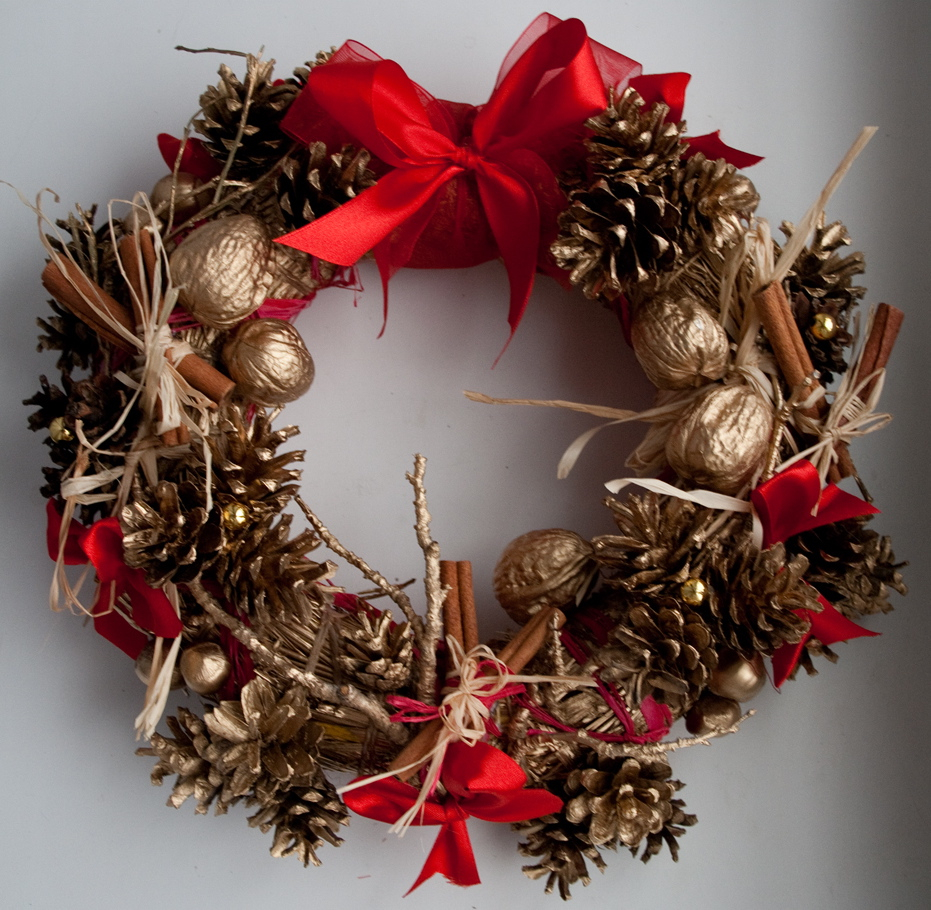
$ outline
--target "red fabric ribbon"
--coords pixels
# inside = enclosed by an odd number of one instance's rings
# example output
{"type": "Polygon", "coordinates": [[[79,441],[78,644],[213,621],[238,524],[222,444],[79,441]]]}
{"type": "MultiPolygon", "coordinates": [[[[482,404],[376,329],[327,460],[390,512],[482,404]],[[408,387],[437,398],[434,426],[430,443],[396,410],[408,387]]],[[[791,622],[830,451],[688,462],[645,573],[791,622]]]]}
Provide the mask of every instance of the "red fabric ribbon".
{"type": "Polygon", "coordinates": [[[863,515],[876,514],[880,511],[867,502],[838,488],[835,484],[829,484],[822,490],[819,474],[811,461],[801,460],[751,491],[751,500],[760,518],[764,531],[763,545],[764,549],[806,530],[863,515]]]}
{"type": "MultiPolygon", "coordinates": [[[[63,562],[68,565],[91,564],[96,571],[99,585],[91,611],[96,631],[135,660],[147,643],[148,637],[140,628],[162,638],[173,639],[182,633],[182,623],[164,592],[147,585],[143,570],[126,566],[123,558],[122,533],[117,518],[109,517],[96,522],[88,529],[72,518],[67,530],[63,547],[63,562]],[[114,608],[115,601],[125,594],[130,601],[132,624],[114,608]]],[[[55,502],[50,499],[47,504],[47,544],[50,557],[57,562],[62,519],[55,502]]]]}
{"type": "MultiPolygon", "coordinates": [[[[811,461],[801,460],[762,484],[750,494],[764,529],[764,548],[816,527],[868,514],[877,514],[879,509],[830,483],[822,490],[819,474],[811,461]]],[[[772,657],[774,683],[778,689],[795,668],[808,640],[813,637],[827,645],[857,637],[878,635],[845,618],[819,593],[820,612],[802,609],[793,612],[810,620],[810,629],[798,644],[781,646],[772,657]]]]}
{"type": "Polygon", "coordinates": [[[818,598],[822,608],[821,613],[803,609],[792,611],[801,616],[805,616],[811,621],[810,629],[799,643],[792,645],[787,644],[782,646],[773,654],[772,661],[774,685],[779,688],[794,670],[809,639],[814,638],[826,645],[861,637],[874,637],[880,634],[862,627],[843,616],[832,604],[819,594],[818,598]]]}
{"type": "MultiPolygon", "coordinates": [[[[282,238],[282,242],[331,262],[349,266],[373,248],[384,283],[402,266],[452,267],[474,265],[501,254],[512,286],[508,319],[512,336],[527,305],[537,263],[555,237],[556,217],[566,204],[550,164],[579,136],[583,121],[606,107],[605,81],[596,61],[596,51],[580,21],[544,16],[535,21],[507,57],[497,85],[488,102],[480,108],[438,101],[410,80],[398,64],[382,59],[355,41],[346,45],[325,65],[314,68],[302,95],[292,104],[282,128],[303,142],[319,138],[320,110],[391,169],[373,186],[336,210],[282,238]]],[[[640,70],[635,62],[614,54],[618,82],[640,70]]],[[[598,47],[599,56],[614,53],[598,47]]]]}
{"type": "MultiPolygon", "coordinates": [[[[442,780],[447,792],[443,798],[429,797],[413,824],[442,826],[433,847],[417,879],[407,894],[438,872],[456,885],[468,886],[480,883],[466,823],[470,816],[493,822],[517,822],[557,812],[562,808],[562,800],[551,792],[541,789],[523,789],[527,779],[521,767],[503,752],[488,744],[480,742],[473,745],[458,742],[448,745],[443,765],[442,780]]],[[[356,813],[376,820],[392,824],[414,805],[419,792],[414,786],[390,777],[344,793],[345,803],[356,813]]]]}
{"type": "Polygon", "coordinates": [[[221,173],[222,169],[218,162],[210,155],[203,140],[188,137],[182,152],[182,141],[166,133],[160,133],[157,137],[157,143],[163,159],[172,173],[177,162],[179,172],[188,173],[206,183],[221,173]],[[181,158],[178,163],[178,155],[180,151],[181,158]]]}

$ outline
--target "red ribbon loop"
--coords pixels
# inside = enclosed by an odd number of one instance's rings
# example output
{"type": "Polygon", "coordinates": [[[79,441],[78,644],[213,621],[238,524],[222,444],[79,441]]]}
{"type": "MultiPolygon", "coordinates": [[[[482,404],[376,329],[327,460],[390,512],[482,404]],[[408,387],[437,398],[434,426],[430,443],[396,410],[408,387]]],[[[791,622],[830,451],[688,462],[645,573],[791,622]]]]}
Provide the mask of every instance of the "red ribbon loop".
{"type": "Polygon", "coordinates": [[[751,500],[760,518],[764,531],[763,547],[767,548],[792,536],[813,528],[862,515],[876,514],[880,511],[867,502],[842,490],[834,484],[829,484],[822,490],[819,474],[811,461],[801,460],[751,491],[751,500]]]}
{"type": "MultiPolygon", "coordinates": [[[[134,659],[146,645],[148,637],[141,629],[163,638],[172,639],[181,634],[182,623],[164,592],[147,585],[142,569],[128,567],[123,559],[122,534],[117,518],[109,517],[96,522],[87,529],[72,518],[65,536],[63,561],[68,565],[91,564],[95,569],[99,582],[97,593],[91,609],[95,630],[134,659]],[[116,600],[126,594],[131,604],[132,624],[114,608],[116,600]]],[[[47,504],[47,541],[50,557],[57,562],[62,518],[54,501],[50,499],[47,504]]]]}
{"type": "MultiPolygon", "coordinates": [[[[421,240],[430,242],[425,264],[435,267],[476,264],[501,254],[512,286],[508,319],[512,336],[526,308],[540,252],[555,238],[556,216],[566,203],[544,154],[552,160],[576,137],[585,119],[603,110],[606,104],[604,82],[582,22],[549,17],[530,26],[538,36],[504,73],[487,103],[479,109],[437,101],[409,79],[398,64],[381,59],[356,43],[338,52],[330,63],[313,69],[305,89],[284,120],[283,129],[302,141],[313,141],[321,110],[392,169],[368,190],[323,217],[281,239],[283,243],[337,264],[350,265],[373,248],[385,283],[399,267],[412,263],[421,240]]],[[[639,67],[628,60],[630,73],[639,67]]]]}
{"type": "MultiPolygon", "coordinates": [[[[480,882],[465,820],[470,816],[493,822],[517,822],[553,813],[561,809],[562,801],[554,794],[542,789],[523,789],[527,779],[519,765],[503,752],[486,743],[479,742],[472,745],[458,742],[449,745],[444,759],[442,781],[447,791],[445,796],[438,799],[435,794],[428,798],[412,825],[440,825],[441,829],[425,864],[408,894],[433,875],[439,873],[455,884],[466,886],[480,882]]],[[[359,815],[393,824],[416,803],[418,789],[391,776],[343,794],[347,806],[359,815]]]]}
{"type": "MultiPolygon", "coordinates": [[[[801,460],[770,479],[751,492],[751,499],[764,528],[763,547],[767,548],[804,531],[839,521],[880,512],[874,506],[830,483],[822,490],[819,472],[810,461],[801,460]]],[[[793,612],[810,620],[810,629],[799,643],[780,647],[772,656],[774,686],[780,687],[795,668],[808,640],[814,638],[827,645],[857,637],[878,635],[847,619],[819,594],[820,612],[801,609],[793,612]]]]}

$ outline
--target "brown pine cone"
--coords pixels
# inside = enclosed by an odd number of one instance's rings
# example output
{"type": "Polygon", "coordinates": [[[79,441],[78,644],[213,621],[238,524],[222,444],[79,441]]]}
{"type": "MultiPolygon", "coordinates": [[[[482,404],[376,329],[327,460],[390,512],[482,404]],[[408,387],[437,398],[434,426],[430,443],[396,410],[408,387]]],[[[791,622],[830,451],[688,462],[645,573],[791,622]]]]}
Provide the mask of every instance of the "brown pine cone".
{"type": "Polygon", "coordinates": [[[806,578],[829,602],[850,619],[893,610],[888,596],[890,589],[904,596],[908,591],[900,570],[908,563],[896,561],[889,536],[882,536],[867,526],[872,516],[864,516],[827,525],[804,532],[789,541],[792,549],[808,558],[810,565],[806,578]]]}
{"type": "Polygon", "coordinates": [[[201,485],[186,481],[179,484],[162,479],[148,496],[137,488],[131,502],[124,506],[119,516],[123,535],[124,558],[128,566],[144,569],[148,583],[155,588],[170,582],[181,584],[198,579],[203,571],[213,563],[225,543],[225,535],[215,508],[209,514],[205,507],[206,489],[201,485]]]}
{"type": "Polygon", "coordinates": [[[759,202],[759,197],[752,182],[723,159],[709,160],[699,152],[687,159],[672,180],[669,200],[680,209],[682,220],[679,244],[685,256],[708,252],[717,253],[733,245],[742,237],[759,202]]]}
{"type": "Polygon", "coordinates": [[[371,157],[368,151],[347,145],[330,154],[324,142],[314,142],[308,147],[299,149],[283,161],[281,173],[278,178],[277,189],[279,203],[287,230],[293,230],[309,223],[343,204],[376,182],[375,174],[367,167],[371,157]]]}
{"type": "Polygon", "coordinates": [[[632,287],[650,280],[652,274],[672,267],[679,254],[680,212],[670,197],[666,177],[679,165],[681,124],[665,122],[669,107],[657,103],[647,110],[638,93],[629,88],[617,99],[612,95],[607,112],[589,120],[586,125],[595,133],[586,143],[588,151],[585,173],[571,172],[560,180],[571,202],[560,218],[560,235],[551,249],[559,266],[570,271],[570,282],[581,285],[586,296],[612,301],[632,287]]]}
{"type": "Polygon", "coordinates": [[[669,844],[673,859],[677,858],[677,837],[683,833],[682,827],[693,825],[697,819],[682,812],[683,802],[675,798],[675,794],[684,784],[671,778],[671,767],[662,759],[636,759],[631,757],[616,759],[600,759],[592,752],[589,762],[571,772],[565,783],[566,803],[563,814],[569,823],[586,831],[579,837],[595,846],[606,847],[623,844],[635,854],[642,843],[646,840],[645,857],[655,855],[664,841],[669,844]]]}
{"type": "MultiPolygon", "coordinates": [[[[867,290],[863,287],[854,285],[854,280],[866,270],[863,253],[855,252],[843,257],[837,252],[841,247],[850,245],[851,240],[845,226],[838,221],[825,226],[823,215],[809,245],[802,250],[785,280],[786,297],[791,301],[796,322],[808,348],[814,367],[820,371],[824,382],[830,383],[836,375],[847,370],[847,350],[854,339],[849,330],[851,315],[867,290]]],[[[794,224],[784,221],[780,227],[788,240],[794,232],[794,224]]]]}
{"type": "Polygon", "coordinates": [[[517,847],[521,856],[540,858],[537,863],[522,866],[522,871],[529,878],[535,880],[546,877],[545,893],[550,895],[557,886],[561,898],[568,901],[571,897],[570,886],[579,882],[586,887],[591,881],[586,860],[591,861],[598,870],[603,872],[607,867],[598,849],[587,840],[584,827],[570,823],[563,814],[547,816],[513,825],[514,830],[527,839],[517,847]]]}
{"type": "Polygon", "coordinates": [[[698,698],[718,663],[714,637],[704,619],[677,599],[668,595],[654,598],[647,602],[630,602],[611,632],[607,643],[593,652],[590,665],[597,668],[601,678],[619,686],[633,706],[639,706],[648,694],[670,707],[676,717],[683,715],[698,698]]]}
{"type": "Polygon", "coordinates": [[[195,128],[205,138],[207,151],[224,165],[236,143],[245,112],[246,120],[229,174],[231,178],[251,181],[263,175],[275,166],[294,143],[279,127],[285,112],[297,94],[298,88],[292,81],[272,81],[274,60],[263,61],[249,54],[247,58],[245,78],[242,82],[225,63],[219,67],[220,83],[207,88],[200,99],[203,117],[194,121],[195,128]]]}

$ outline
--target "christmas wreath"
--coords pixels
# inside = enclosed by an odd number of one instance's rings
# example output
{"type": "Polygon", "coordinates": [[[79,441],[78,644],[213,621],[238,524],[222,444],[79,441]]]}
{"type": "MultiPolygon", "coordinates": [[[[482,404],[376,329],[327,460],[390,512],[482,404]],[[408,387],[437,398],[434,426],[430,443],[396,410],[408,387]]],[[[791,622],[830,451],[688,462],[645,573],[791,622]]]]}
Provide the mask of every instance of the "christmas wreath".
{"type": "MultiPolygon", "coordinates": [[[[94,629],[126,653],[147,687],[137,725],[156,785],[173,777],[170,804],[223,813],[239,801],[255,810],[248,823],[273,833],[271,853],[317,864],[322,844],[338,845],[350,810],[394,825],[435,825],[440,832],[414,887],[438,871],[459,885],[479,882],[466,828],[468,816],[515,825],[528,874],[563,896],[620,845],[646,861],[693,826],[667,758],[672,751],[736,731],[769,673],[778,687],[843,641],[867,634],[862,617],[890,610],[888,591],[906,592],[889,540],[868,527],[876,510],[861,483],[858,496],[836,485],[856,473],[847,444],[889,420],[876,411],[885,369],[903,315],[883,303],[859,326],[861,254],[846,254],[847,230],[822,216],[827,199],[869,135],[865,131],[799,226],[783,223],[780,243],[754,214],[759,197],[742,170],[759,159],[726,146],[716,134],[688,137],[682,113],[687,74],[643,75],[639,64],[589,39],[581,22],[543,14],[510,50],[488,103],[478,107],[435,99],[393,63],[352,41],[275,80],[272,62],[248,55],[242,77],[224,64],[184,135],[157,139],[169,172],[153,189],[102,220],[91,207],[52,224],[36,204],[49,261],[42,276],[53,312],[41,321],[40,348],[57,352],[58,384],[42,377],[29,426],[46,433],[52,466],[44,468],[53,604],[92,617],[94,629]],[[371,251],[383,278],[386,320],[390,277],[402,266],[453,269],[501,257],[510,281],[509,326],[517,329],[539,271],[615,311],[643,369],[658,390],[654,407],[640,413],[566,402],[470,397],[480,402],[570,407],[613,422],[646,421],[650,429],[627,463],[638,476],[611,481],[606,502],[617,531],[588,540],[564,528],[530,531],[507,546],[494,573],[495,594],[519,632],[481,644],[468,562],[443,560],[431,532],[421,455],[411,471],[418,544],[424,553],[424,608],[333,535],[298,490],[300,452],[282,451],[296,427],[274,427],[282,407],[308,390],[315,368],[293,320],[319,290],[354,284],[353,264],[371,251]],[[340,588],[320,545],[361,571],[397,612],[340,588]],[[156,732],[172,687],[193,696],[156,732]],[[334,769],[358,775],[339,791],[326,775],[334,769]],[[295,505],[310,528],[291,531],[295,505]],[[682,717],[689,735],[669,737],[682,717]]],[[[570,445],[559,470],[566,474],[601,424],[570,445]]]]}

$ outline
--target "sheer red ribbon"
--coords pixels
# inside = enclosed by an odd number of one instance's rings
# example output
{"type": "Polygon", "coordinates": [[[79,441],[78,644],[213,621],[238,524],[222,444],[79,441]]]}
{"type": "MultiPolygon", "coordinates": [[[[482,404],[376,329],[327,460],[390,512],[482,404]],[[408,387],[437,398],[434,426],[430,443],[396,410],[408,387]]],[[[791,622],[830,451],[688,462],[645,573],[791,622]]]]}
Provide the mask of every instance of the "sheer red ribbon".
{"type": "MultiPolygon", "coordinates": [[[[878,512],[871,504],[829,483],[823,490],[817,470],[810,461],[802,460],[767,481],[750,494],[764,529],[764,549],[794,535],[823,525],[878,512]]],[[[810,620],[810,628],[801,642],[793,645],[783,645],[772,657],[774,684],[779,688],[795,668],[808,639],[814,638],[826,645],[859,637],[878,635],[845,618],[820,594],[821,612],[800,609],[793,612],[810,620]]]]}
{"type": "MultiPolygon", "coordinates": [[[[407,893],[411,892],[433,875],[439,873],[456,885],[469,886],[480,882],[466,824],[470,816],[493,822],[517,822],[557,812],[562,808],[562,799],[544,789],[524,789],[527,778],[520,766],[503,752],[486,743],[466,744],[458,741],[448,746],[443,766],[442,781],[447,792],[444,797],[430,796],[413,825],[440,825],[440,832],[417,879],[407,893]]],[[[391,776],[343,794],[346,804],[356,813],[385,823],[394,823],[415,804],[419,790],[391,776]]]]}
{"type": "MultiPolygon", "coordinates": [[[[122,533],[117,518],[110,517],[97,521],[87,529],[74,519],[70,522],[63,545],[63,562],[68,565],[92,564],[97,574],[99,585],[91,611],[96,631],[135,660],[146,644],[149,638],[142,629],[162,638],[173,639],[182,633],[182,623],[164,592],[147,585],[143,570],[127,566],[123,560],[122,533]],[[124,595],[128,597],[131,607],[132,624],[114,607],[115,601],[124,595]]],[[[50,499],[47,504],[47,544],[50,557],[57,562],[62,519],[54,501],[50,499]]]]}
{"type": "Polygon", "coordinates": [[[377,184],[325,216],[284,237],[280,241],[331,262],[349,266],[373,248],[384,283],[402,266],[451,267],[473,265],[501,255],[512,286],[508,319],[512,336],[527,306],[537,264],[555,238],[557,216],[566,204],[551,167],[566,147],[580,138],[583,121],[604,109],[607,97],[596,57],[613,60],[615,80],[625,82],[640,69],[637,63],[590,42],[581,21],[544,16],[531,25],[509,54],[490,100],[481,107],[438,101],[410,80],[397,63],[382,59],[357,42],[346,44],[327,64],[313,69],[304,92],[291,106],[282,128],[304,142],[321,138],[321,111],[390,168],[377,184]]]}

